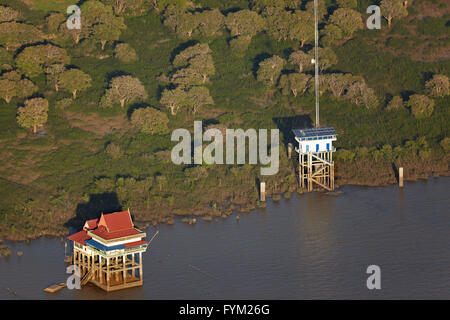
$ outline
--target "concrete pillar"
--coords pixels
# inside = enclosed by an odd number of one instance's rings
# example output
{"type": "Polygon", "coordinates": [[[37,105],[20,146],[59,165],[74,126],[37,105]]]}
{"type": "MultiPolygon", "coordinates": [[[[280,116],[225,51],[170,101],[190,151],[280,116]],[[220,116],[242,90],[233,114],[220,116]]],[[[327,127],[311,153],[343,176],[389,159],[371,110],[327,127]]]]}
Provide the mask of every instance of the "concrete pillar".
{"type": "Polygon", "coordinates": [[[403,179],[403,167],[400,167],[399,170],[399,187],[403,187],[404,186],[403,179]]]}
{"type": "Polygon", "coordinates": [[[260,201],[265,202],[265,182],[260,182],[260,201]]]}
{"type": "Polygon", "coordinates": [[[132,273],[132,277],[135,277],[135,270],[134,266],[135,262],[135,253],[134,253],[130,256],[132,256],[132,268],[133,266],[132,273]]]}

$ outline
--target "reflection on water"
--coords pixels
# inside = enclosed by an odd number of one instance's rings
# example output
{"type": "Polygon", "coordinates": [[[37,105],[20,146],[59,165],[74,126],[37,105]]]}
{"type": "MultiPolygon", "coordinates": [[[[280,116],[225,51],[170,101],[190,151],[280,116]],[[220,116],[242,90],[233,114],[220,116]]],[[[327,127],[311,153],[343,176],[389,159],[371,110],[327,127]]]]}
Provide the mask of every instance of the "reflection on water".
{"type": "MultiPolygon", "coordinates": [[[[89,284],[81,290],[63,290],[53,295],[44,293],[42,289],[53,283],[65,281],[64,244],[60,239],[41,239],[26,243],[9,243],[13,254],[8,258],[0,259],[0,298],[9,299],[238,299],[383,298],[450,298],[449,201],[448,193],[450,182],[448,177],[406,184],[404,191],[395,186],[372,188],[348,186],[341,188],[342,193],[337,195],[318,193],[295,195],[290,199],[276,203],[268,201],[267,208],[240,215],[239,221],[233,218],[208,222],[201,221],[192,226],[177,222],[174,226],[160,225],[160,233],[144,257],[144,286],[117,292],[107,293],[89,284]],[[373,264],[381,267],[381,291],[371,291],[366,288],[366,267],[373,264]],[[25,252],[21,258],[16,255],[18,250],[25,252]],[[212,275],[199,272],[196,267],[212,275]]],[[[155,228],[151,227],[146,234],[154,234],[155,228]]]]}

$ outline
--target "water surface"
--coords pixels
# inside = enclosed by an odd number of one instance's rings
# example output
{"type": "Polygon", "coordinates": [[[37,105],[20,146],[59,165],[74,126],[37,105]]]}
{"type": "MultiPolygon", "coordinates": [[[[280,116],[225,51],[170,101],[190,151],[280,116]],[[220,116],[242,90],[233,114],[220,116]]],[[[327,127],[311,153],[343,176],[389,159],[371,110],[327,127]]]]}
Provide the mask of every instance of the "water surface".
{"type": "MultiPolygon", "coordinates": [[[[265,299],[358,299],[362,298],[405,299],[450,299],[450,201],[449,196],[450,178],[432,178],[426,181],[407,183],[403,191],[394,186],[372,188],[344,186],[339,195],[327,195],[323,193],[294,194],[291,199],[277,202],[267,201],[267,208],[211,222],[200,221],[195,225],[187,225],[178,221],[173,226],[163,225],[158,227],[160,232],[144,256],[144,286],[111,293],[107,293],[89,284],[81,290],[63,290],[53,295],[41,291],[50,284],[65,281],[64,244],[60,239],[43,238],[29,242],[6,243],[13,249],[10,258],[0,258],[0,299],[265,299]],[[374,264],[381,268],[381,290],[368,290],[366,286],[366,267],[374,264]],[[191,266],[207,271],[210,276],[195,270],[191,266]],[[25,252],[21,258],[16,255],[18,250],[25,252]]],[[[151,227],[146,231],[150,238],[157,228],[151,227]]]]}

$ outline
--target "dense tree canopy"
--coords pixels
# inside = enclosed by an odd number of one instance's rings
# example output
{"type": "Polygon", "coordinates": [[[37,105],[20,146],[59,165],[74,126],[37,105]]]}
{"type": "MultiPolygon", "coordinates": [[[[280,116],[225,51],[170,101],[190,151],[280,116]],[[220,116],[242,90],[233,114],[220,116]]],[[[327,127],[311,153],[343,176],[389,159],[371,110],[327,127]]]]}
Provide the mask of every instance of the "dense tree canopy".
{"type": "Polygon", "coordinates": [[[304,74],[300,73],[291,73],[286,75],[282,75],[280,79],[280,86],[284,95],[293,94],[296,98],[299,93],[304,94],[308,87],[308,83],[311,79],[311,75],[304,74]]]}
{"type": "Polygon", "coordinates": [[[8,104],[14,97],[20,98],[24,98],[29,96],[38,91],[38,87],[34,83],[29,80],[22,77],[18,72],[14,71],[8,71],[10,72],[3,73],[0,78],[0,98],[4,100],[8,104]]]}
{"type": "Polygon", "coordinates": [[[15,60],[17,66],[19,70],[29,77],[34,77],[40,74],[44,73],[45,69],[49,66],[55,64],[61,64],[65,65],[70,63],[70,58],[67,54],[66,50],[62,48],[49,44],[41,45],[27,47],[21,52],[17,56],[15,60]]]}
{"type": "Polygon", "coordinates": [[[259,64],[259,68],[257,72],[257,80],[265,83],[268,85],[275,85],[286,62],[284,59],[278,56],[274,56],[264,60],[259,64]]]}
{"type": "Polygon", "coordinates": [[[330,16],[329,21],[336,26],[340,28],[343,37],[348,37],[352,36],[354,32],[363,28],[364,24],[363,23],[362,18],[360,13],[352,9],[344,8],[339,8],[330,16]]]}
{"type": "Polygon", "coordinates": [[[7,50],[12,49],[16,49],[26,44],[35,43],[43,40],[44,36],[42,32],[34,26],[27,24],[15,22],[8,22],[0,23],[0,44],[5,46],[7,50]]]}
{"type": "Polygon", "coordinates": [[[253,11],[247,10],[241,10],[239,11],[230,13],[226,16],[225,21],[226,27],[229,29],[232,36],[245,36],[249,38],[252,37],[265,28],[265,20],[257,13],[253,11]]]}

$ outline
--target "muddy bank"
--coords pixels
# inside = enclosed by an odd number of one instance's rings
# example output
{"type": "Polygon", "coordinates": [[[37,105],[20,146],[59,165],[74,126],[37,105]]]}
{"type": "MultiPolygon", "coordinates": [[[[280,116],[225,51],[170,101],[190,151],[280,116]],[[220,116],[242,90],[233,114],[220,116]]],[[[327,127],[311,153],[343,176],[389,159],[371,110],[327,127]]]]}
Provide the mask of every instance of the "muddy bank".
{"type": "MultiPolygon", "coordinates": [[[[354,185],[375,187],[396,184],[399,165],[404,168],[404,181],[415,181],[419,179],[427,179],[431,174],[435,177],[444,176],[450,176],[449,163],[449,157],[447,156],[437,161],[433,159],[413,159],[399,163],[384,161],[377,162],[366,160],[336,162],[336,172],[335,181],[336,189],[345,185],[354,185]]],[[[132,209],[137,227],[143,229],[151,225],[165,224],[173,225],[177,217],[186,223],[192,224],[201,219],[208,221],[215,219],[226,219],[234,212],[247,213],[256,208],[265,208],[265,203],[260,202],[255,185],[253,190],[247,190],[241,193],[239,197],[231,199],[226,194],[235,192],[234,188],[225,188],[221,186],[221,194],[213,203],[199,199],[197,205],[181,207],[162,207],[152,210],[141,209],[137,207],[132,209]]],[[[37,230],[26,235],[20,234],[20,232],[2,232],[0,240],[21,241],[34,239],[46,236],[53,237],[66,237],[69,233],[69,229],[63,218],[72,215],[66,211],[61,217],[61,223],[50,225],[46,223],[38,226],[37,230]]],[[[298,187],[297,178],[292,170],[287,174],[273,179],[268,185],[265,196],[278,200],[283,193],[287,199],[294,192],[301,194],[305,192],[298,187]]]]}

